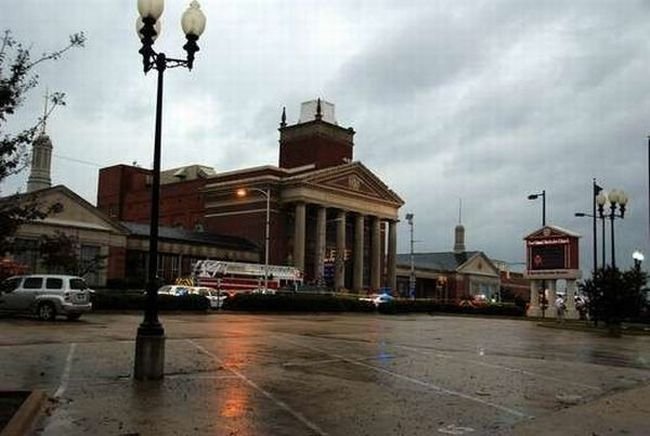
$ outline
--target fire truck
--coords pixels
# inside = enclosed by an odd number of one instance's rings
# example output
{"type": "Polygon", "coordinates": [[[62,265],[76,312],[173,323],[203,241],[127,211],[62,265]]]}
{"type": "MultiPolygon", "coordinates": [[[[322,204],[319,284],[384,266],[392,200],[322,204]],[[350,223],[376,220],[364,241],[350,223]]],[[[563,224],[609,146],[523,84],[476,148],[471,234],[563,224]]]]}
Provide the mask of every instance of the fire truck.
{"type": "Polygon", "coordinates": [[[266,266],[262,264],[209,260],[200,260],[195,263],[193,270],[194,282],[199,286],[205,286],[231,293],[260,291],[261,292],[274,292],[280,289],[294,290],[303,282],[302,272],[297,268],[289,266],[270,265],[266,266]],[[265,272],[267,272],[266,289],[265,285],[265,272]]]}

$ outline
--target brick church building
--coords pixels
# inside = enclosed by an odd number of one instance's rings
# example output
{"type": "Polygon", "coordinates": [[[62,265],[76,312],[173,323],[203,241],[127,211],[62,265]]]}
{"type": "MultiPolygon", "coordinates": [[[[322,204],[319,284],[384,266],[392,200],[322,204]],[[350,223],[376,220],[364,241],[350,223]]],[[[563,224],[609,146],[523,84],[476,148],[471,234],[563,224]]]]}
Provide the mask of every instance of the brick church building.
{"type": "MultiPolygon", "coordinates": [[[[266,243],[266,217],[269,216],[269,264],[293,265],[301,269],[307,282],[324,283],[336,289],[350,289],[356,292],[384,287],[396,288],[396,229],[399,209],[405,202],[364,165],[353,159],[355,130],[337,125],[333,104],[318,100],[302,103],[300,118],[296,124],[288,125],[283,111],[280,126],[279,166],[268,165],[217,173],[210,167],[194,165],[161,172],[160,225],[196,232],[234,236],[257,243],[263,261],[266,243]]],[[[147,224],[149,219],[151,171],[134,166],[118,165],[100,169],[97,204],[99,209],[117,221],[147,224]]]]}

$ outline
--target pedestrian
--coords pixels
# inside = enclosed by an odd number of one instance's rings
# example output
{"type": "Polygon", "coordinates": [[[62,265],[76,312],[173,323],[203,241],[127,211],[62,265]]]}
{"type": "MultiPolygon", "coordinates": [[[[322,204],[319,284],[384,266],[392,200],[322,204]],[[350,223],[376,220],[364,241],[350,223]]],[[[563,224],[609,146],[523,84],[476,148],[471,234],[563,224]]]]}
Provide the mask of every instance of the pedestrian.
{"type": "Polygon", "coordinates": [[[556,311],[557,315],[557,321],[562,323],[564,322],[564,318],[565,306],[564,300],[561,296],[557,296],[557,297],[554,304],[555,304],[556,311]]]}

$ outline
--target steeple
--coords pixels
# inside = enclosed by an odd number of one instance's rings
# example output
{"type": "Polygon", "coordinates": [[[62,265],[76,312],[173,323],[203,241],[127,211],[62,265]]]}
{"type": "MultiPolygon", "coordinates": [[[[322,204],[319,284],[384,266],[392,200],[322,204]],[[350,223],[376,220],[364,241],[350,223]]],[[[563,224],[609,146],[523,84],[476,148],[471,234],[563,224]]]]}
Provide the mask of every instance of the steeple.
{"type": "Polygon", "coordinates": [[[282,112],[281,119],[280,128],[282,128],[286,127],[287,123],[286,122],[286,107],[283,107],[282,112]]]}
{"type": "Polygon", "coordinates": [[[32,192],[51,187],[51,158],[53,146],[49,137],[46,133],[46,124],[48,113],[48,100],[49,96],[47,90],[45,95],[44,112],[41,133],[34,141],[32,151],[31,165],[30,174],[27,183],[27,192],[32,192]]]}
{"type": "Polygon", "coordinates": [[[465,242],[465,230],[462,224],[462,199],[459,200],[458,223],[455,228],[455,240],[453,252],[458,254],[466,251],[465,242]]]}

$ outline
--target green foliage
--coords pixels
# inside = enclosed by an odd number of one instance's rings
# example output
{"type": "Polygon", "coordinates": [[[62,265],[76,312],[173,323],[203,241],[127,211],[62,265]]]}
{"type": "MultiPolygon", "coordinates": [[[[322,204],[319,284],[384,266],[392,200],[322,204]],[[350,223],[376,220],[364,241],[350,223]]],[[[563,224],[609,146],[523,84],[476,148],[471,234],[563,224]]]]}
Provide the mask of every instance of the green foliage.
{"type": "Polygon", "coordinates": [[[61,273],[73,275],[77,275],[82,277],[88,274],[97,272],[104,268],[104,262],[107,256],[103,255],[97,255],[90,259],[81,260],[80,255],[81,246],[77,237],[61,232],[55,232],[54,236],[42,235],[39,241],[39,249],[43,265],[47,267],[48,272],[55,273],[61,273]]]}
{"type": "MultiPolygon", "coordinates": [[[[96,292],[92,298],[93,304],[93,310],[145,310],[146,294],[139,292],[103,291],[105,292],[96,292]]],[[[209,301],[205,297],[198,295],[173,296],[169,295],[158,295],[158,307],[160,311],[207,311],[209,307],[209,301]]]]}
{"type": "Polygon", "coordinates": [[[466,314],[487,315],[520,317],[525,315],[525,309],[517,304],[511,303],[506,303],[488,304],[477,306],[441,303],[434,300],[393,300],[393,301],[379,305],[378,312],[388,314],[413,313],[447,313],[466,314]]]}
{"type": "Polygon", "coordinates": [[[239,294],[226,300],[222,309],[240,311],[298,312],[372,312],[377,311],[383,314],[420,313],[431,313],[435,312],[514,316],[524,316],[524,309],[514,304],[491,304],[475,307],[439,303],[433,300],[394,300],[390,302],[381,304],[377,307],[371,302],[358,300],[357,296],[344,296],[309,294],[278,294],[274,295],[254,294],[239,294]]]}
{"type": "MultiPolygon", "coordinates": [[[[20,225],[27,222],[45,218],[53,209],[44,209],[38,202],[36,197],[31,194],[25,194],[23,195],[15,195],[0,199],[0,256],[8,251],[12,251],[12,236],[20,225]]],[[[0,150],[0,166],[2,166],[2,153],[0,150]]]]}
{"type": "Polygon", "coordinates": [[[77,239],[62,232],[56,232],[54,236],[42,235],[39,241],[42,264],[47,267],[48,272],[75,275],[77,274],[79,262],[79,247],[77,239]]]}
{"type": "Polygon", "coordinates": [[[619,325],[623,320],[638,318],[642,305],[642,296],[641,289],[645,286],[647,279],[646,274],[635,268],[624,272],[608,266],[597,270],[591,279],[587,279],[580,285],[580,289],[588,298],[587,308],[591,319],[595,321],[603,321],[609,325],[619,325]]]}
{"type": "Polygon", "coordinates": [[[518,294],[507,288],[501,286],[500,291],[500,300],[505,303],[514,303],[515,305],[525,309],[526,305],[527,305],[527,301],[518,294]]]}
{"type": "Polygon", "coordinates": [[[300,312],[371,312],[375,310],[374,305],[370,302],[360,301],[354,297],[345,297],[329,295],[309,294],[277,294],[273,295],[265,294],[242,293],[229,298],[224,301],[223,309],[227,310],[244,311],[300,312]]]}

